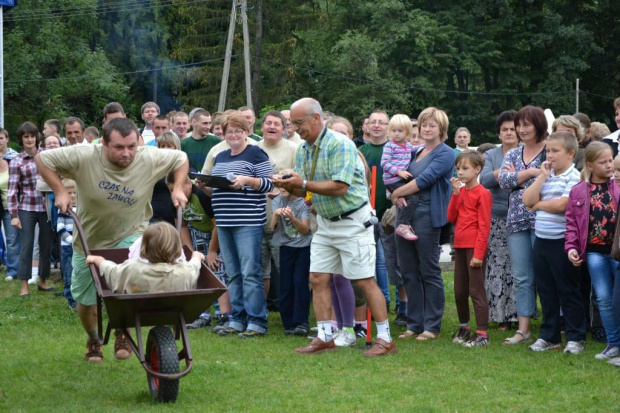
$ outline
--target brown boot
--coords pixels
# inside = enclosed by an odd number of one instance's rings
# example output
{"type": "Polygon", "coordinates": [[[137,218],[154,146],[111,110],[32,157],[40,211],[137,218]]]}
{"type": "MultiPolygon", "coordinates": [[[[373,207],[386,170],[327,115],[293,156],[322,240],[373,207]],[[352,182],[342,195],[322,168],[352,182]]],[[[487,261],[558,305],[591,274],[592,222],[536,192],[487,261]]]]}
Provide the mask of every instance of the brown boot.
{"type": "Polygon", "coordinates": [[[115,353],[114,356],[116,359],[123,360],[130,358],[133,351],[126,338],[123,334],[121,330],[115,330],[115,338],[114,349],[115,353]]]}
{"type": "Polygon", "coordinates": [[[87,362],[93,362],[97,363],[103,361],[103,357],[102,348],[101,344],[98,339],[90,340],[90,338],[87,342],[86,351],[85,357],[87,362]]]}

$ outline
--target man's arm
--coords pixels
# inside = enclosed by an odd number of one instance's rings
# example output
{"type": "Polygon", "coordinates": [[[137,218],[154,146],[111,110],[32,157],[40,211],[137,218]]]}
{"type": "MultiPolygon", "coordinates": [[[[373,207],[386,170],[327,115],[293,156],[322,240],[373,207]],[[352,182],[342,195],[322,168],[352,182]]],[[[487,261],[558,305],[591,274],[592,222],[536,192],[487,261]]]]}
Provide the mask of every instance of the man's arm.
{"type": "MultiPolygon", "coordinates": [[[[306,191],[325,196],[339,197],[344,195],[348,191],[349,187],[346,183],[338,181],[328,180],[330,181],[306,181],[306,191]]],[[[282,180],[273,179],[272,183],[277,187],[282,187],[298,196],[305,196],[305,192],[301,189],[304,181],[303,177],[297,173],[295,171],[290,178],[282,180]]]]}
{"type": "Polygon", "coordinates": [[[181,166],[174,171],[175,184],[171,195],[172,201],[175,208],[179,206],[184,208],[188,200],[184,193],[183,188],[187,178],[189,170],[189,162],[186,160],[181,166]]]}
{"type": "Polygon", "coordinates": [[[47,167],[41,159],[41,154],[37,154],[35,158],[35,162],[40,175],[54,192],[55,196],[55,205],[62,213],[68,213],[72,206],[72,201],[57,172],[47,167]]]}

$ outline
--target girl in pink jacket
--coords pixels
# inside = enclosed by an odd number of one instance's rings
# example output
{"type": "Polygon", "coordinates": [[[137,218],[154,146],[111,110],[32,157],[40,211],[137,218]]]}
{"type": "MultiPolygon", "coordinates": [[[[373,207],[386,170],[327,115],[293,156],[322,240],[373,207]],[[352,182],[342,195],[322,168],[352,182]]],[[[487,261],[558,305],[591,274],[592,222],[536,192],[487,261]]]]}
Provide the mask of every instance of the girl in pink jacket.
{"type": "Polygon", "coordinates": [[[615,315],[612,307],[614,283],[619,262],[612,259],[610,254],[615,234],[618,206],[620,198],[620,188],[613,178],[613,154],[610,146],[602,142],[592,142],[585,150],[585,167],[582,173],[582,182],[573,187],[570,193],[566,213],[567,227],[565,235],[565,250],[574,266],[580,266],[585,260],[590,274],[593,288],[595,292],[602,322],[606,332],[608,345],[604,351],[594,357],[603,360],[620,356],[620,322],[615,315]]]}

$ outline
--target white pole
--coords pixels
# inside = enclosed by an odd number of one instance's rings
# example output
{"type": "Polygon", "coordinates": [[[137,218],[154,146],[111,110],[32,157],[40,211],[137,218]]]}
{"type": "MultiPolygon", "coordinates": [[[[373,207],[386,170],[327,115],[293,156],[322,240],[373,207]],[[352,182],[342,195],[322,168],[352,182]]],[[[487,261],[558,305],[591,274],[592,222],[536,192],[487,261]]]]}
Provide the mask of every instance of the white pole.
{"type": "Polygon", "coordinates": [[[575,97],[576,106],[575,113],[579,113],[579,79],[576,79],[576,99],[575,97]]]}
{"type": "Polygon", "coordinates": [[[218,111],[222,112],[225,110],[227,90],[228,81],[230,69],[230,64],[232,52],[232,47],[234,35],[236,18],[236,0],[232,0],[232,10],[230,20],[228,36],[227,42],[222,80],[218,107],[218,111]]]}

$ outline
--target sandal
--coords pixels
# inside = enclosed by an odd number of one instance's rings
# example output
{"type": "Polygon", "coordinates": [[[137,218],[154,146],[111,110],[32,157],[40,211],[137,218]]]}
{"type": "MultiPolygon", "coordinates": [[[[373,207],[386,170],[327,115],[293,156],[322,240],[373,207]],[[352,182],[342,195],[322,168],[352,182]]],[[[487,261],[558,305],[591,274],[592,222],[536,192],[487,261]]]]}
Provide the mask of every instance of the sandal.
{"type": "Polygon", "coordinates": [[[403,339],[414,338],[418,336],[420,334],[418,333],[410,330],[406,330],[405,332],[399,335],[399,339],[403,339]]]}
{"type": "Polygon", "coordinates": [[[526,333],[518,329],[513,337],[509,337],[504,340],[503,345],[516,345],[522,343],[526,343],[532,341],[531,338],[531,333],[529,332],[526,333]],[[518,339],[517,336],[521,336],[521,339],[518,339]]]}
{"type": "Polygon", "coordinates": [[[419,334],[416,338],[419,341],[425,341],[434,340],[438,338],[439,338],[440,334],[439,333],[435,333],[428,331],[424,331],[424,332],[419,334]]]}

